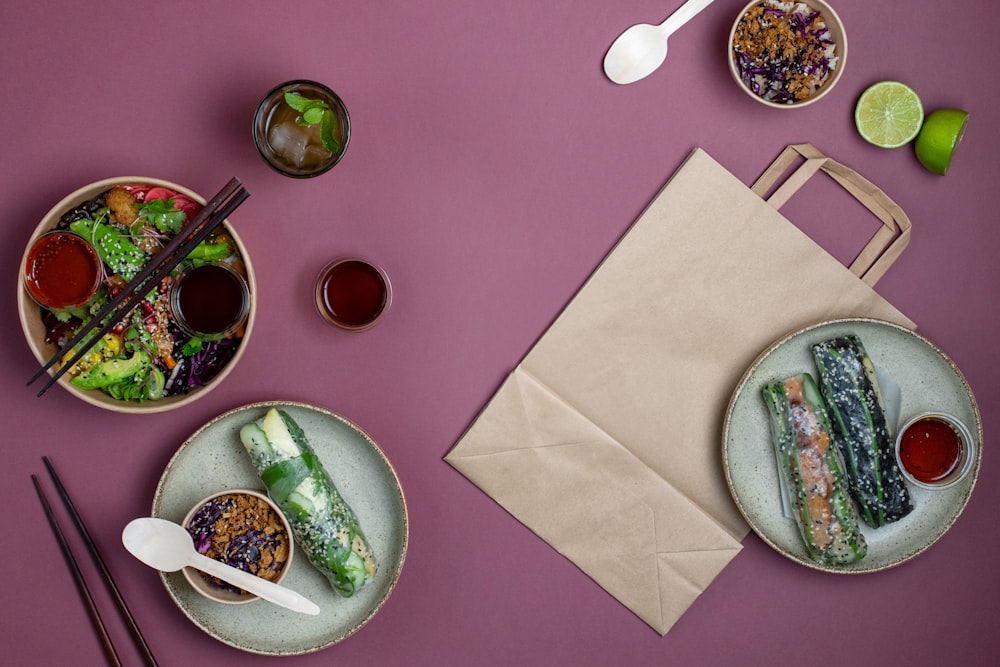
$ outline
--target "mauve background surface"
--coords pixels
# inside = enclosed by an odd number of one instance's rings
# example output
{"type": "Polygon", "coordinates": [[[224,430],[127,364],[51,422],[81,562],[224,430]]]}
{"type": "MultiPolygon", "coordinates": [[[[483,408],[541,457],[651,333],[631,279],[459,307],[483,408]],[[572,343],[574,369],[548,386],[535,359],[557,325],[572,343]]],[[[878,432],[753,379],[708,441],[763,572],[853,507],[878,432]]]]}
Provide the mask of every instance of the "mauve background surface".
{"type": "MultiPolygon", "coordinates": [[[[725,39],[743,0],[718,0],[671,39],[666,66],[646,80],[621,88],[604,78],[600,60],[613,39],[632,22],[661,22],[681,1],[463,1],[74,3],[38,0],[0,4],[0,73],[4,154],[0,164],[0,240],[8,288],[0,300],[5,438],[0,507],[4,508],[5,589],[0,617],[5,665],[101,664],[101,651],[28,479],[49,454],[73,493],[161,664],[263,664],[276,660],[235,651],[200,632],[174,607],[156,575],[117,546],[125,522],[148,512],[157,479],[176,448],[203,423],[234,406],[267,399],[301,400],[340,412],[370,432],[392,460],[407,493],[411,525],[407,563],[392,598],[363,631],[324,652],[284,660],[293,664],[455,665],[790,664],[842,655],[859,664],[992,664],[1000,645],[996,515],[1000,477],[990,441],[1000,421],[997,192],[999,97],[994,73],[998,20],[991,2],[835,1],[850,38],[844,78],[828,97],[803,111],[775,111],[754,103],[731,82],[725,59],[725,39]],[[749,534],[743,551],[663,639],[441,460],[497,387],[688,153],[699,146],[749,184],[786,144],[809,141],[880,185],[913,218],[912,244],[877,288],[961,366],[979,400],[987,441],[979,484],[964,514],[940,543],[912,562],[877,575],[829,576],[796,566],[749,534]],[[27,238],[41,216],[67,193],[98,178],[145,174],[178,182],[209,196],[236,174],[253,194],[232,219],[251,254],[259,283],[260,311],[250,349],[222,387],[193,406],[164,415],[133,417],[98,410],[57,389],[38,400],[23,383],[37,367],[16,323],[15,274],[27,238]],[[334,87],[350,108],[354,131],[348,155],[334,171],[310,182],[282,178],[262,164],[250,140],[251,111],[267,89],[290,78],[313,78],[334,87]],[[909,147],[888,152],[863,143],[853,128],[853,104],[865,86],[882,79],[903,79],[919,92],[928,110],[954,106],[971,111],[970,125],[950,173],[942,179],[922,169],[909,147]],[[362,253],[381,261],[395,283],[395,304],[382,324],[359,336],[333,331],[313,312],[309,288],[322,263],[341,253],[362,253]]],[[[830,181],[815,178],[785,209],[786,215],[835,256],[848,262],[877,224],[830,181]]],[[[127,664],[139,664],[101,586],[92,586],[127,664]]]]}

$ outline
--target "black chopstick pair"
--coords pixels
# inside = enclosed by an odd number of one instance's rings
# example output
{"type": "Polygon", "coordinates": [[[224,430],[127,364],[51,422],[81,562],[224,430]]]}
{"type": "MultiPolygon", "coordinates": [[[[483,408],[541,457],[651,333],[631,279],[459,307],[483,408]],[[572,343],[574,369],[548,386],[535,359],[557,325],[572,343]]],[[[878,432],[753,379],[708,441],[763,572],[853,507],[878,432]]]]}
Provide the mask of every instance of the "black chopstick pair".
{"type": "MultiPolygon", "coordinates": [[[[176,234],[168,243],[133,279],[72,337],[63,348],[70,350],[82,342],[75,354],[61,365],[37,394],[39,398],[70,368],[83,358],[94,344],[110,331],[144,299],[151,286],[156,285],[172,271],[195,247],[209,236],[249,195],[239,179],[234,177],[217,195],[205,205],[181,233],[176,234]]],[[[61,350],[51,357],[26,384],[32,384],[56,363],[64,354],[61,350]]]]}
{"type": "MultiPolygon", "coordinates": [[[[43,461],[64,504],[113,598],[120,613],[128,626],[131,635],[143,658],[145,664],[154,667],[158,664],[153,655],[96,545],[47,456],[43,456],[43,461]]],[[[91,595],[81,571],[37,477],[32,473],[31,478],[39,497],[49,523],[55,535],[100,640],[109,664],[118,666],[122,664],[91,595]]]]}

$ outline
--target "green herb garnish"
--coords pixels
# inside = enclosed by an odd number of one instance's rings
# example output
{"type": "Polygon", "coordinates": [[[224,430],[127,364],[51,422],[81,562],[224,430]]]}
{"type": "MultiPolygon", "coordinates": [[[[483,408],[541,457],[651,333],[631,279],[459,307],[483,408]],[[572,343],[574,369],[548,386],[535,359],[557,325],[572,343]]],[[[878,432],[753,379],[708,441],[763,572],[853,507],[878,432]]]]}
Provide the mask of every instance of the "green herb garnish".
{"type": "Polygon", "coordinates": [[[182,355],[190,357],[203,349],[203,342],[201,338],[197,337],[193,337],[183,344],[181,351],[182,355]]]}
{"type": "Polygon", "coordinates": [[[336,116],[325,101],[306,98],[296,93],[286,92],[284,96],[285,102],[294,110],[298,112],[299,116],[296,121],[301,126],[307,126],[321,124],[321,140],[328,151],[332,154],[339,153],[341,146],[340,142],[334,137],[333,133],[337,126],[336,116]]]}
{"type": "Polygon", "coordinates": [[[177,208],[173,198],[152,200],[141,204],[139,208],[139,218],[148,222],[158,230],[175,234],[179,232],[186,217],[185,212],[177,208]]]}

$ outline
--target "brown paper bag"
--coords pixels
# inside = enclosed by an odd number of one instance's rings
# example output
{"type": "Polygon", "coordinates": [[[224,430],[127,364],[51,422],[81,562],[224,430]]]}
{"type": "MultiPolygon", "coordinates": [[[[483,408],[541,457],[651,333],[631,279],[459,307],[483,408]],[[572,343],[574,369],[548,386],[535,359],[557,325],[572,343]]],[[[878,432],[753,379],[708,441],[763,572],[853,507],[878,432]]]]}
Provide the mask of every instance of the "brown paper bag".
{"type": "Polygon", "coordinates": [[[823,156],[810,145],[789,146],[750,190],[700,149],[693,152],[505,382],[445,460],[663,635],[738,552],[747,530],[725,485],[720,456],[722,421],[731,392],[756,356],[781,335],[808,322],[863,315],[911,327],[915,325],[870,288],[906,247],[911,225],[901,209],[859,174],[823,156]],[[777,208],[819,169],[830,175],[884,222],[849,270],[781,216],[777,208]],[[766,201],[762,197],[799,157],[806,159],[766,201]]]}

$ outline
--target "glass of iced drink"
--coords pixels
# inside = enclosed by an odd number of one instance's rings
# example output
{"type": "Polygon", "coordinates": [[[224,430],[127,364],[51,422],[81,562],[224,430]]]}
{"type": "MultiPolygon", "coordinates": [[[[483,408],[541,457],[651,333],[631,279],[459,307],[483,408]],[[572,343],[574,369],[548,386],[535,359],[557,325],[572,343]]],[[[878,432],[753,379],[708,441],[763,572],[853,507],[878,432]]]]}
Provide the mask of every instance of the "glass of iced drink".
{"type": "Polygon", "coordinates": [[[253,133],[256,147],[266,162],[279,173],[296,178],[310,178],[326,172],[339,162],[347,148],[350,136],[350,121],[346,107],[336,93],[322,84],[307,80],[293,80],[281,84],[269,92],[259,104],[254,118],[253,133]]]}

